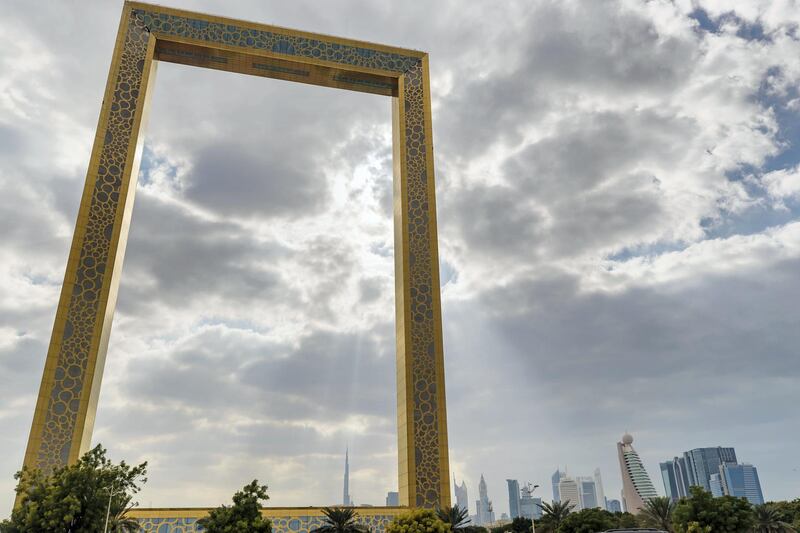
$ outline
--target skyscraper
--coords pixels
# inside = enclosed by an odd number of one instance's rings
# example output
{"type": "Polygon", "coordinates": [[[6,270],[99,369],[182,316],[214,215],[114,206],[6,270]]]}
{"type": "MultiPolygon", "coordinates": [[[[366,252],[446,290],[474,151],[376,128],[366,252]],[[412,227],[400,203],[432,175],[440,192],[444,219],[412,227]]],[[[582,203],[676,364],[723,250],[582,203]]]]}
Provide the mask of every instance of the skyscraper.
{"type": "Polygon", "coordinates": [[[737,464],[723,463],[720,467],[720,476],[724,493],[731,496],[745,498],[753,505],[759,505],[764,503],[763,495],[756,467],[750,464],[737,464]]]}
{"type": "Polygon", "coordinates": [[[477,512],[477,525],[486,525],[495,521],[495,517],[491,500],[488,497],[488,489],[483,474],[481,474],[479,485],[479,498],[476,502],[477,512]]]}
{"type": "Polygon", "coordinates": [[[532,519],[539,519],[542,515],[541,505],[542,501],[541,498],[534,498],[531,484],[527,484],[521,488],[520,511],[522,517],[532,519]]]}
{"type": "Polygon", "coordinates": [[[620,501],[616,499],[610,499],[612,500],[607,500],[607,509],[609,512],[616,513],[621,513],[622,509],[620,501]]]}
{"type": "Polygon", "coordinates": [[[579,484],[576,480],[570,477],[562,477],[559,483],[559,502],[566,503],[568,502],[574,506],[573,511],[577,512],[583,508],[582,504],[579,484]]]}
{"type": "Polygon", "coordinates": [[[657,496],[655,489],[644,467],[638,454],[632,446],[633,437],[627,433],[622,436],[622,441],[617,443],[619,461],[623,486],[622,492],[623,504],[626,511],[633,513],[638,513],[646,500],[657,496]]]}
{"type": "Polygon", "coordinates": [[[675,465],[673,461],[659,463],[666,496],[675,502],[680,498],[678,484],[679,482],[675,470],[675,465]]]}
{"type": "Polygon", "coordinates": [[[344,476],[343,497],[343,506],[352,506],[352,500],[350,495],[349,486],[349,446],[346,450],[346,455],[344,476]]]}
{"type": "Polygon", "coordinates": [[[516,518],[521,516],[520,505],[520,488],[517,480],[507,479],[509,502],[509,515],[511,519],[516,518]]]}
{"type": "Polygon", "coordinates": [[[559,489],[559,482],[566,474],[557,469],[551,477],[551,481],[553,494],[553,502],[560,502],[559,489]]]}
{"type": "Polygon", "coordinates": [[[594,479],[596,491],[597,499],[598,506],[603,509],[607,509],[607,505],[604,491],[600,469],[596,468],[594,472],[594,479]]]}
{"type": "Polygon", "coordinates": [[[468,492],[466,484],[463,479],[461,485],[458,485],[454,473],[453,477],[454,487],[454,491],[456,499],[456,505],[464,510],[468,511],[468,492]]]}
{"type": "Polygon", "coordinates": [[[397,492],[393,492],[389,491],[391,492],[387,492],[386,501],[386,506],[399,506],[399,493],[397,492]]]}
{"type": "Polygon", "coordinates": [[[694,475],[694,470],[691,466],[691,461],[688,454],[690,452],[685,452],[681,457],[674,457],[671,461],[667,461],[659,464],[666,495],[675,501],[690,494],[689,487],[697,484],[694,475]]]}
{"type": "Polygon", "coordinates": [[[685,464],[690,473],[690,485],[697,485],[702,486],[705,490],[710,491],[710,479],[712,474],[719,473],[719,469],[720,465],[728,463],[733,464],[737,463],[735,451],[733,447],[710,447],[706,448],[697,448],[684,453],[685,464]]]}
{"type": "Polygon", "coordinates": [[[584,509],[595,508],[599,507],[596,486],[593,478],[585,477],[580,477],[575,480],[578,482],[579,486],[581,501],[581,508],[584,509]]]}

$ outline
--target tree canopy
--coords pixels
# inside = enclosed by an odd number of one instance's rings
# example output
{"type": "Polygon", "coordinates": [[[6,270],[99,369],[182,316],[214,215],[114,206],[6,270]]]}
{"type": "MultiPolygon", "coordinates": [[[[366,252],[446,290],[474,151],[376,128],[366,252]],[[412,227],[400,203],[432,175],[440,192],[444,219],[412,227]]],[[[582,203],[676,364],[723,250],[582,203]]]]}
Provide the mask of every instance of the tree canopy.
{"type": "Polygon", "coordinates": [[[644,502],[644,506],[640,513],[640,520],[644,525],[660,529],[672,533],[673,529],[672,522],[672,516],[674,509],[674,503],[671,498],[667,496],[651,498],[644,502]]]}
{"type": "Polygon", "coordinates": [[[715,533],[742,533],[751,531],[754,525],[752,507],[746,499],[729,496],[715,497],[701,487],[695,486],[690,488],[691,496],[678,501],[673,512],[673,526],[676,533],[687,533],[691,527],[708,528],[715,533]]]}
{"type": "Polygon", "coordinates": [[[48,475],[40,470],[24,468],[14,476],[18,481],[16,489],[20,504],[12,511],[11,518],[0,523],[0,533],[42,532],[96,533],[104,530],[107,512],[109,516],[109,532],[137,531],[138,524],[124,515],[133,506],[132,499],[146,480],[146,462],[136,466],[127,465],[124,461],[114,465],[106,456],[106,450],[99,444],[80,458],[77,463],[58,468],[48,475]]]}
{"type": "Polygon", "coordinates": [[[469,515],[467,509],[455,505],[438,509],[436,513],[439,519],[443,521],[449,528],[451,532],[458,533],[482,533],[485,529],[471,524],[469,515]]]}
{"type": "Polygon", "coordinates": [[[369,531],[368,527],[355,521],[359,514],[351,507],[326,507],[322,509],[324,517],[323,525],[311,531],[311,533],[365,533],[369,531]]]}
{"type": "Polygon", "coordinates": [[[208,516],[198,521],[198,525],[202,526],[207,533],[271,533],[272,529],[271,521],[263,517],[260,511],[262,507],[260,501],[269,499],[266,485],[259,485],[258,480],[254,480],[241,490],[236,492],[232,498],[233,506],[222,505],[210,511],[208,516]]]}

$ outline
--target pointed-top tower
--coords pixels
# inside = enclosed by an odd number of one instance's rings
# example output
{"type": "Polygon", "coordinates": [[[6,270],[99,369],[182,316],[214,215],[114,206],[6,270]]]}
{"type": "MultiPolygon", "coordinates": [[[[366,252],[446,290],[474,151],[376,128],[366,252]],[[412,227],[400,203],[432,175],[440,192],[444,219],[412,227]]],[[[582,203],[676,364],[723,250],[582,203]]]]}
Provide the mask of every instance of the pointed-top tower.
{"type": "Polygon", "coordinates": [[[488,496],[488,488],[482,473],[479,484],[479,500],[476,501],[477,515],[478,525],[487,525],[493,523],[495,520],[492,503],[488,496]]]}
{"type": "Polygon", "coordinates": [[[345,467],[344,474],[343,497],[343,506],[352,506],[352,500],[350,496],[349,487],[349,445],[346,449],[345,467]]]}
{"type": "Polygon", "coordinates": [[[455,474],[453,474],[454,491],[456,498],[456,505],[463,509],[468,510],[468,493],[466,484],[463,480],[460,486],[456,480],[455,474]]]}

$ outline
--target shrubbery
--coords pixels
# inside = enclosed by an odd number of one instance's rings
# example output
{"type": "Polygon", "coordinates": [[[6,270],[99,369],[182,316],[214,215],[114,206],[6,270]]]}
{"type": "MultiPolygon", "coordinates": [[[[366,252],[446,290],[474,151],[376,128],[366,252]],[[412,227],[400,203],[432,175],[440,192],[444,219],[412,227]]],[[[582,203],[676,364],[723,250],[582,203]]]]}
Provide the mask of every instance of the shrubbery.
{"type": "Polygon", "coordinates": [[[414,509],[397,516],[389,525],[387,529],[387,533],[449,533],[449,526],[439,519],[433,510],[423,509],[414,509]]]}

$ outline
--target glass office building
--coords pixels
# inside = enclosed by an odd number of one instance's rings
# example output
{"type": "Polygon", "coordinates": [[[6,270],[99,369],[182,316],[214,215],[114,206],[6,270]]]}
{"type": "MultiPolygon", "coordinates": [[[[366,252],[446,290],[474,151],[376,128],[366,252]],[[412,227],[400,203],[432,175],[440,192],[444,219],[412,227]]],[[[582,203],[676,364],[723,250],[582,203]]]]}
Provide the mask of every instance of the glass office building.
{"type": "Polygon", "coordinates": [[[724,493],[732,496],[746,498],[752,505],[759,505],[764,503],[763,495],[756,467],[750,464],[723,464],[720,468],[720,476],[724,493]]]}

